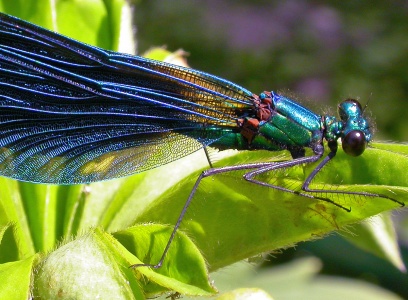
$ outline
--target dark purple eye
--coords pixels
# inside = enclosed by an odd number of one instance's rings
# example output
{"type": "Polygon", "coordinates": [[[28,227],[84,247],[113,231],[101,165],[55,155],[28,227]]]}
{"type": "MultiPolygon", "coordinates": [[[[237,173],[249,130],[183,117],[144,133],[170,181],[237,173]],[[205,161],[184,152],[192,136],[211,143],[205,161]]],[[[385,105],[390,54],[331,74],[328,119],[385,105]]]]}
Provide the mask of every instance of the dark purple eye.
{"type": "Polygon", "coordinates": [[[357,156],[361,155],[364,151],[367,143],[363,132],[359,130],[351,130],[342,140],[342,147],[345,152],[349,155],[353,156],[357,156]]]}

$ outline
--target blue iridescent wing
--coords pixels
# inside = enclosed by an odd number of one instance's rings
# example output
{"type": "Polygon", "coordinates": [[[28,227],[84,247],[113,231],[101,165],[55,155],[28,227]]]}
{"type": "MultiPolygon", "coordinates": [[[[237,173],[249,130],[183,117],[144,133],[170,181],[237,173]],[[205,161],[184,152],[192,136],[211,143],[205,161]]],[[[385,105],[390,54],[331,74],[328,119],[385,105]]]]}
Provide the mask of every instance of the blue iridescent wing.
{"type": "Polygon", "coordinates": [[[178,159],[200,149],[203,145],[210,144],[229,132],[236,130],[236,119],[246,110],[252,107],[252,93],[226,80],[198,71],[89,46],[9,16],[0,13],[0,175],[32,182],[64,184],[84,183],[120,177],[147,170],[178,159]]]}

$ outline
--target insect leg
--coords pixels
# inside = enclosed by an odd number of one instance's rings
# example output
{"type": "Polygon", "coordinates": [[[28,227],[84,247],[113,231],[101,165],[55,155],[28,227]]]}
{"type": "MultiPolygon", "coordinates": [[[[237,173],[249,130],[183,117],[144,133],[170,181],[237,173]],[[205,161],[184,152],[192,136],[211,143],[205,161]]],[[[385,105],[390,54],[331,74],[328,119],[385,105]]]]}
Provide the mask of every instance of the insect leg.
{"type": "Polygon", "coordinates": [[[152,264],[148,263],[144,264],[137,264],[130,266],[130,268],[143,267],[151,267],[157,269],[161,267],[166,256],[173,241],[178,230],[192,200],[195,194],[202,179],[218,174],[234,171],[236,170],[253,169],[261,168],[271,164],[272,163],[255,163],[251,164],[247,164],[234,166],[230,166],[217,168],[213,168],[203,171],[197,179],[183,207],[175,225],[168,241],[160,259],[156,264],[152,264]]]}
{"type": "Polygon", "coordinates": [[[372,197],[378,197],[388,199],[398,204],[402,207],[406,206],[404,203],[385,195],[366,192],[341,191],[337,190],[314,189],[309,188],[311,182],[318,173],[323,169],[325,165],[335,157],[336,153],[335,151],[331,151],[319,164],[309,175],[304,182],[302,186],[302,190],[306,192],[315,193],[322,193],[341,194],[356,195],[372,197]]]}
{"type": "MultiPolygon", "coordinates": [[[[319,154],[311,156],[305,157],[301,157],[291,160],[287,161],[270,163],[269,165],[249,172],[244,175],[244,178],[248,181],[253,183],[286,192],[309,198],[321,200],[332,204],[349,212],[352,210],[343,206],[337,203],[330,199],[311,195],[279,186],[270,184],[259,180],[254,179],[255,176],[263,173],[275,170],[287,168],[306,163],[311,163],[315,162],[321,158],[322,154],[319,154]]],[[[317,174],[318,170],[314,176],[317,174]]],[[[308,192],[307,190],[304,191],[308,192]]]]}

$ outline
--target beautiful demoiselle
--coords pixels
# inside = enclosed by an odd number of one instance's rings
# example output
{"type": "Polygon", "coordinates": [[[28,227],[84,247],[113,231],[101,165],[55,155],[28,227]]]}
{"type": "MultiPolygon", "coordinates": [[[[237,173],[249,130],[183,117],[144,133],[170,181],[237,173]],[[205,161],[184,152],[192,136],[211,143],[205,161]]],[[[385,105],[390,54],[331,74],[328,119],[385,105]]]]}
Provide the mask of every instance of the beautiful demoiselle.
{"type": "Polygon", "coordinates": [[[209,169],[203,172],[197,180],[184,206],[161,258],[157,264],[145,264],[154,267],[160,267],[201,180],[205,177],[235,170],[249,170],[244,177],[247,181],[279,190],[329,202],[346,211],[350,209],[319,195],[334,193],[387,198],[403,206],[403,203],[384,195],[362,192],[310,189],[309,184],[318,173],[337,153],[337,140],[341,138],[343,150],[351,156],[361,155],[372,138],[371,129],[364,115],[364,110],[358,101],[348,98],[338,106],[340,119],[327,115],[318,115],[293,100],[274,92],[264,92],[257,95],[231,82],[203,72],[143,58],[105,50],[81,43],[5,14],[0,15],[0,175],[34,183],[68,184],[87,183],[126,176],[163,165],[209,146],[221,149],[289,151],[293,159],[282,162],[265,162],[209,169]],[[318,161],[324,154],[323,141],[327,141],[330,151],[307,178],[299,191],[257,180],[256,175],[275,170],[318,161]],[[305,148],[311,148],[314,153],[309,156],[305,156],[305,148]]]}

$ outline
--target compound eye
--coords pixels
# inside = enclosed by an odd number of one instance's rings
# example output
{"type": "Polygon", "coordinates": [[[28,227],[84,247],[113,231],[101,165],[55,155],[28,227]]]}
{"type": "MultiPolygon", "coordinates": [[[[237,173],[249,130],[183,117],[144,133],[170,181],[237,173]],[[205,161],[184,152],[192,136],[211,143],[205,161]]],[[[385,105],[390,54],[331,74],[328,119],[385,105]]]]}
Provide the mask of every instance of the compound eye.
{"type": "Polygon", "coordinates": [[[352,103],[358,107],[360,111],[361,109],[362,111],[362,107],[359,101],[358,100],[349,98],[350,99],[346,99],[344,102],[352,103]]]}
{"type": "Polygon", "coordinates": [[[342,140],[342,147],[345,152],[349,155],[353,156],[357,156],[361,155],[364,151],[367,143],[363,132],[359,130],[351,130],[342,140]]]}
{"type": "Polygon", "coordinates": [[[344,121],[348,120],[351,117],[361,117],[362,113],[362,109],[361,105],[357,100],[353,99],[348,99],[339,104],[338,108],[338,112],[340,116],[340,118],[344,121]]]}

